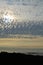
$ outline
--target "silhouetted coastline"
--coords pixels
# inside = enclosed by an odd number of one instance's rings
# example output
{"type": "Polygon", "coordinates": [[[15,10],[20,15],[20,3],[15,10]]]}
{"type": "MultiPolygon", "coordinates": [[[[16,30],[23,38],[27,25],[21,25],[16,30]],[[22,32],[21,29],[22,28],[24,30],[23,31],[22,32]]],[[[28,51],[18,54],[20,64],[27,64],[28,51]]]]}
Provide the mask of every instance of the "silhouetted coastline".
{"type": "Polygon", "coordinates": [[[9,62],[8,61],[11,63],[13,62],[14,63],[19,63],[20,65],[20,61],[22,65],[23,63],[26,64],[37,63],[38,61],[38,63],[43,61],[40,60],[43,60],[43,56],[37,55],[28,54],[18,53],[14,53],[16,52],[11,53],[5,52],[4,51],[0,53],[0,59],[3,58],[2,60],[9,62]],[[35,62],[34,63],[34,61],[35,61],[35,62]]]}

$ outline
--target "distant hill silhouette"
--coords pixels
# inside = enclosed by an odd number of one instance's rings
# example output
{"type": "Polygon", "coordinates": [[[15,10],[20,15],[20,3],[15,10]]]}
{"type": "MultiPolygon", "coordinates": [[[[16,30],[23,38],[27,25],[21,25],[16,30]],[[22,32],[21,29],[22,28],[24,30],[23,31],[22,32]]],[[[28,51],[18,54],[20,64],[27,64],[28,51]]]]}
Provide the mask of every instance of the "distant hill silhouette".
{"type": "Polygon", "coordinates": [[[37,61],[39,63],[39,61],[42,62],[41,60],[43,60],[43,57],[42,56],[39,56],[37,55],[37,56],[34,56],[34,55],[26,55],[26,54],[21,54],[21,53],[7,53],[7,52],[2,52],[0,53],[0,59],[2,59],[3,58],[4,62],[7,61],[7,64],[9,64],[9,62],[13,64],[27,64],[28,65],[28,64],[35,64],[36,63],[37,64],[37,61]],[[38,60],[40,60],[38,61],[38,60]]]}

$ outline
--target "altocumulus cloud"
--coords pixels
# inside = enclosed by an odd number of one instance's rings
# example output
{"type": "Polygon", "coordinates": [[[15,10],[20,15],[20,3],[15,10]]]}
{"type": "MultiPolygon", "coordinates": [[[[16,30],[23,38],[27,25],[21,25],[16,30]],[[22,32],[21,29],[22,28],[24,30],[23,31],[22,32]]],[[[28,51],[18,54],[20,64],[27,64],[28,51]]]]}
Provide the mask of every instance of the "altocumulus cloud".
{"type": "Polygon", "coordinates": [[[29,20],[35,20],[40,21],[38,20],[43,20],[43,0],[0,0],[0,8],[1,6],[6,5],[4,6],[8,5],[10,6],[8,7],[13,6],[14,14],[18,16],[20,19],[22,19],[26,20],[24,19],[29,20]],[[2,4],[3,4],[4,5],[2,5],[2,4]],[[16,6],[15,7],[15,5],[16,5],[16,6]],[[20,17],[21,17],[22,18],[20,18],[20,17]]]}
{"type": "Polygon", "coordinates": [[[13,5],[14,4],[14,0],[6,0],[6,3],[9,5],[13,5]]]}

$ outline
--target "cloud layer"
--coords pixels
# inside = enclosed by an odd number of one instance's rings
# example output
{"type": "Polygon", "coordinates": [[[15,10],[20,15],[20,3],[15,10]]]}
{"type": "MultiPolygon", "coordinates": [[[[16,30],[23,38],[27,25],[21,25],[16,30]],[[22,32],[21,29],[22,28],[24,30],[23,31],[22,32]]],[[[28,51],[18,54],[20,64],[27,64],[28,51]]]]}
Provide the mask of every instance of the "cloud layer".
{"type": "Polygon", "coordinates": [[[19,20],[28,20],[26,21],[33,20],[39,21],[42,20],[43,22],[43,0],[0,0],[0,8],[3,9],[1,8],[5,9],[3,8],[9,9],[7,8],[11,9],[13,9],[11,10],[15,13],[14,14],[18,19],[19,20]]]}

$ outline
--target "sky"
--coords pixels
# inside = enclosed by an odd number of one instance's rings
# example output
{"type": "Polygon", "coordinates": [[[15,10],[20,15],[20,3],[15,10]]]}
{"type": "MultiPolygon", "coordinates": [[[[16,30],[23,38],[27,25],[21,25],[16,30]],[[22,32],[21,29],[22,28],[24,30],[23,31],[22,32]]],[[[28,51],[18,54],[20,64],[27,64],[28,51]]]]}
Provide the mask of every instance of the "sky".
{"type": "MultiPolygon", "coordinates": [[[[15,19],[16,21],[42,21],[43,22],[43,0],[0,0],[0,17],[2,14],[4,10],[4,14],[6,11],[7,10],[9,12],[10,11],[14,12],[12,14],[14,15],[14,18],[17,18],[15,19]]],[[[21,46],[21,47],[26,47],[29,48],[30,47],[31,48],[31,47],[33,48],[36,47],[36,48],[39,48],[40,47],[40,48],[43,48],[42,42],[43,43],[43,38],[38,38],[38,41],[37,38],[32,40],[31,39],[25,40],[23,40],[21,45],[21,41],[18,40],[18,39],[16,39],[14,41],[13,40],[10,41],[10,40],[8,41],[8,40],[5,40],[5,41],[4,40],[1,40],[0,48],[1,46],[12,46],[12,47],[15,46],[15,47],[20,47],[21,46]],[[13,41],[13,43],[15,42],[16,44],[12,44],[12,41],[13,41]],[[4,45],[2,41],[4,41],[4,45]],[[25,43],[24,45],[23,43],[25,43]],[[37,41],[37,44],[36,44],[37,41]],[[9,42],[7,43],[7,42],[9,42]],[[28,44],[28,43],[30,43],[28,44]],[[32,44],[32,43],[34,43],[32,44]],[[17,41],[16,40],[17,40],[17,41]],[[7,42],[6,42],[7,41],[7,42]],[[27,43],[27,44],[26,44],[27,43]],[[31,44],[30,44],[31,43],[31,44]],[[18,44],[18,45],[17,44],[18,44]],[[17,46],[16,45],[17,45],[17,46]]],[[[4,30],[4,27],[2,26],[3,30],[4,30]]],[[[36,31],[37,32],[37,31],[36,31]]],[[[43,32],[43,31],[42,31],[43,32]]],[[[2,33],[3,34],[3,33],[2,33]]]]}
{"type": "Polygon", "coordinates": [[[19,21],[23,21],[21,20],[26,21],[34,21],[32,20],[39,21],[43,21],[43,0],[0,0],[0,10],[4,10],[5,13],[5,10],[9,10],[7,11],[11,10],[16,18],[18,22],[19,21]]]}

